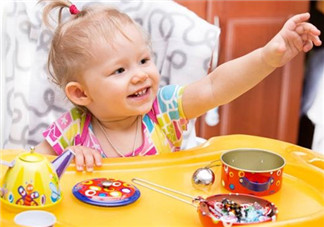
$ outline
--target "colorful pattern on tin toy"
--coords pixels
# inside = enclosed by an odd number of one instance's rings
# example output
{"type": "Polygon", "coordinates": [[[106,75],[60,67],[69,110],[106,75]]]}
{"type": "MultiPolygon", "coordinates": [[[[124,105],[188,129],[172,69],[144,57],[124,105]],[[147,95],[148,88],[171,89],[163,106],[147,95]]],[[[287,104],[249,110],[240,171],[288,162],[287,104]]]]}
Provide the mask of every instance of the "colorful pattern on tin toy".
{"type": "Polygon", "coordinates": [[[74,187],[72,191],[75,197],[81,201],[89,204],[101,206],[121,206],[129,204],[134,202],[140,197],[140,193],[138,189],[134,186],[125,182],[111,178],[107,179],[105,178],[97,178],[93,179],[87,180],[77,183],[74,187]]]}
{"type": "Polygon", "coordinates": [[[216,201],[213,205],[209,203],[209,209],[215,219],[221,220],[227,223],[255,223],[273,220],[274,222],[275,215],[273,210],[269,204],[263,207],[258,202],[239,204],[226,198],[225,198],[220,202],[216,201]]]}

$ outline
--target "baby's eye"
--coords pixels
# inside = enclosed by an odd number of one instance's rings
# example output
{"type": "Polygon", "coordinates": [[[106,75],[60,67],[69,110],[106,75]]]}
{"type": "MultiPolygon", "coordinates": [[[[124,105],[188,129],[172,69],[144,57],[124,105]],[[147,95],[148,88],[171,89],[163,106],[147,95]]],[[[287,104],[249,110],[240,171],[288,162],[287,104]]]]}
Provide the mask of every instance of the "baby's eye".
{"type": "Polygon", "coordinates": [[[145,58],[141,60],[140,63],[143,64],[147,63],[150,59],[149,58],[145,58]]]}
{"type": "Polygon", "coordinates": [[[115,74],[120,74],[124,72],[126,70],[124,68],[120,68],[116,70],[112,73],[115,74]]]}

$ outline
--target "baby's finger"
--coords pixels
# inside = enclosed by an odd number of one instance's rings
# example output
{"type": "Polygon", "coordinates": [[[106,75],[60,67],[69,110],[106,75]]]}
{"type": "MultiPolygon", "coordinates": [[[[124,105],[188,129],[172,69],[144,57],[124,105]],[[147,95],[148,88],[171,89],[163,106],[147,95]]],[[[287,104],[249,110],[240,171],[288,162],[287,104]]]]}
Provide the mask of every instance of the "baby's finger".
{"type": "Polygon", "coordinates": [[[295,23],[296,24],[298,24],[306,21],[310,18],[310,14],[308,13],[301,13],[303,14],[299,14],[295,15],[288,20],[289,21],[291,21],[295,23]]]}
{"type": "Polygon", "coordinates": [[[303,51],[306,52],[310,51],[313,47],[313,42],[309,40],[305,42],[303,47],[303,51]]]}
{"type": "Polygon", "coordinates": [[[93,170],[94,163],[94,159],[92,151],[92,149],[86,148],[84,148],[84,152],[83,150],[85,162],[86,168],[88,172],[92,172],[93,170]]]}
{"type": "Polygon", "coordinates": [[[300,35],[303,41],[310,41],[314,43],[314,45],[319,46],[322,44],[322,43],[319,37],[320,33],[320,31],[314,26],[310,24],[306,24],[308,25],[301,25],[296,28],[296,33],[300,35]]]}
{"type": "Polygon", "coordinates": [[[296,27],[296,32],[300,35],[307,33],[314,34],[312,35],[318,36],[322,33],[321,32],[317,27],[312,24],[308,23],[302,23],[296,27]]]}
{"type": "Polygon", "coordinates": [[[75,153],[75,159],[76,169],[79,171],[83,171],[84,162],[84,158],[82,150],[79,148],[75,147],[73,150],[75,153]]]}
{"type": "Polygon", "coordinates": [[[286,43],[288,49],[297,49],[298,51],[302,51],[303,49],[304,42],[303,37],[294,32],[290,34],[291,38],[290,36],[290,41],[286,43]]]}
{"type": "Polygon", "coordinates": [[[302,34],[301,37],[303,41],[308,41],[309,37],[308,39],[308,34],[304,33],[306,34],[302,34]]]}
{"type": "Polygon", "coordinates": [[[309,34],[308,36],[310,41],[312,41],[315,46],[319,46],[323,43],[322,42],[318,36],[316,36],[309,34]]]}
{"type": "Polygon", "coordinates": [[[314,45],[319,46],[323,43],[321,42],[320,38],[316,35],[313,35],[310,33],[306,33],[302,35],[302,39],[304,42],[309,41],[311,41],[314,45]]]}
{"type": "Polygon", "coordinates": [[[96,150],[91,151],[93,152],[93,156],[95,161],[96,166],[101,166],[102,164],[102,157],[100,153],[101,152],[99,152],[96,150]]]}
{"type": "Polygon", "coordinates": [[[304,43],[305,43],[302,39],[298,37],[299,38],[294,39],[293,42],[294,47],[298,49],[298,51],[302,51],[303,49],[304,43]]]}

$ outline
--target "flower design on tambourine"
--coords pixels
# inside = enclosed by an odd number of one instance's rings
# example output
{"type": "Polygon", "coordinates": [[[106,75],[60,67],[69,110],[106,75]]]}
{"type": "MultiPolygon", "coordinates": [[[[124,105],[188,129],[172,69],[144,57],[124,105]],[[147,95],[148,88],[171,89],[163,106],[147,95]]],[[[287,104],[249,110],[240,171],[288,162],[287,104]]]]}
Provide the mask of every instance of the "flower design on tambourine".
{"type": "Polygon", "coordinates": [[[119,180],[102,178],[96,178],[98,179],[87,180],[79,183],[75,185],[73,189],[73,193],[75,197],[82,201],[93,205],[106,206],[117,206],[126,205],[135,201],[139,198],[140,194],[138,189],[132,185],[119,180]]]}

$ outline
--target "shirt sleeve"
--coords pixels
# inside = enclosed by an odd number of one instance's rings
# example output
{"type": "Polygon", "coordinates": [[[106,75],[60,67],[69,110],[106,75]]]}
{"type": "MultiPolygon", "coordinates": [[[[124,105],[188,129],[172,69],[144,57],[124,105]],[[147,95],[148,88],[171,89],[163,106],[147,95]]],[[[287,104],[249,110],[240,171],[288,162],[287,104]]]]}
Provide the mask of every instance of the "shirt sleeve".
{"type": "Polygon", "coordinates": [[[188,121],[185,116],[183,111],[182,104],[182,96],[184,89],[184,87],[176,85],[170,85],[163,87],[158,91],[156,104],[153,108],[156,114],[156,118],[158,123],[168,138],[176,147],[180,147],[182,142],[182,134],[187,128],[188,121]]]}
{"type": "Polygon", "coordinates": [[[59,155],[64,151],[66,147],[81,144],[81,133],[85,123],[86,119],[86,113],[76,108],[74,108],[65,113],[59,118],[42,133],[45,139],[52,147],[55,152],[59,155]]]}

